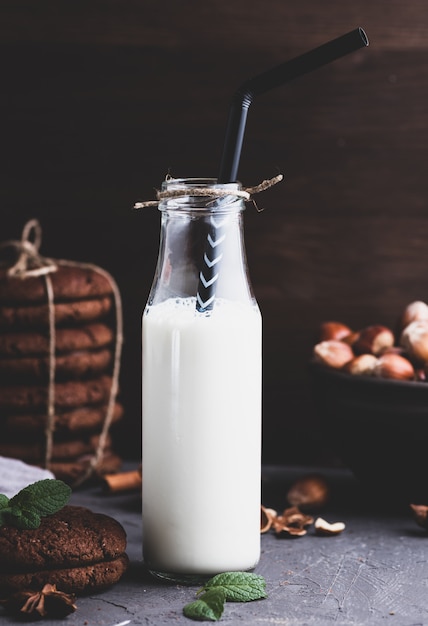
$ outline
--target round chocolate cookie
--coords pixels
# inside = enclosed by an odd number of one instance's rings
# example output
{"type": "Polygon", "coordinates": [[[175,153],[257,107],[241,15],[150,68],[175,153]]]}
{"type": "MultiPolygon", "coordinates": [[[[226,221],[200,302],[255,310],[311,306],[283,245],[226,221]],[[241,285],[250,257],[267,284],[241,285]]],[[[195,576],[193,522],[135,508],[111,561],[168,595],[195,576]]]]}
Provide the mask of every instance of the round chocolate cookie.
{"type": "MultiPolygon", "coordinates": [[[[74,379],[83,378],[100,374],[107,371],[113,360],[112,351],[108,349],[102,349],[98,350],[81,350],[55,356],[55,379],[59,381],[67,379],[74,379]]],[[[29,380],[33,381],[49,381],[50,361],[48,356],[40,357],[34,356],[30,357],[8,358],[0,358],[0,376],[5,380],[16,382],[29,380]]]]}
{"type": "Polygon", "coordinates": [[[51,569],[26,572],[0,573],[0,592],[4,595],[12,594],[21,590],[31,590],[40,591],[47,583],[56,585],[58,591],[77,595],[97,592],[107,588],[118,582],[128,568],[129,560],[125,553],[115,559],[81,567],[51,569]]]}
{"type": "MultiPolygon", "coordinates": [[[[54,317],[56,326],[81,324],[104,318],[112,309],[112,296],[106,296],[99,298],[93,298],[85,300],[80,300],[62,303],[54,303],[54,317]]],[[[48,327],[49,323],[49,309],[47,301],[46,303],[37,305],[17,306],[10,306],[0,305],[0,329],[23,328],[30,329],[28,328],[48,327]]]]}
{"type": "Polygon", "coordinates": [[[97,591],[117,582],[126,570],[128,563],[126,552],[126,534],[120,523],[107,515],[94,513],[85,507],[66,506],[58,512],[43,519],[39,528],[32,530],[23,530],[8,526],[0,527],[0,594],[5,595],[25,588],[38,590],[46,583],[55,584],[59,590],[69,593],[84,593],[97,591]]]}
{"type": "MultiPolygon", "coordinates": [[[[57,479],[63,480],[65,482],[72,485],[84,476],[89,467],[92,457],[86,456],[72,461],[55,461],[50,463],[49,467],[57,479]]],[[[117,472],[122,467],[122,459],[115,453],[111,450],[105,450],[102,457],[94,470],[93,477],[101,477],[105,474],[117,472]]]]}
{"type": "MultiPolygon", "coordinates": [[[[98,405],[107,402],[110,393],[112,382],[111,376],[102,376],[84,381],[76,380],[54,384],[55,400],[55,406],[56,410],[75,408],[85,405],[98,405]]],[[[0,387],[0,413],[13,412],[27,413],[32,410],[39,411],[46,408],[48,403],[48,385],[10,385],[0,387]]]]}
{"type": "MultiPolygon", "coordinates": [[[[71,439],[63,441],[53,441],[51,461],[71,461],[86,455],[90,455],[94,454],[97,448],[99,440],[99,435],[93,435],[89,437],[82,437],[78,439],[71,439]]],[[[3,436],[0,442],[0,456],[18,459],[31,464],[39,464],[44,462],[45,452],[45,440],[28,442],[22,441],[5,441],[3,436]]],[[[105,449],[111,448],[111,437],[108,435],[106,440],[105,449]]]]}
{"type": "MultiPolygon", "coordinates": [[[[80,433],[102,428],[107,412],[107,405],[101,406],[87,406],[79,407],[73,410],[55,414],[54,421],[55,434],[59,436],[63,436],[67,434],[80,433]]],[[[27,414],[0,414],[0,431],[5,438],[9,435],[22,437],[23,434],[32,437],[45,431],[47,417],[45,413],[32,413],[27,414]]],[[[120,403],[116,402],[113,409],[112,424],[120,420],[123,416],[124,411],[123,407],[120,403]]]]}
{"type": "MultiPolygon", "coordinates": [[[[49,274],[52,283],[54,302],[67,302],[109,295],[113,293],[112,285],[103,273],[91,268],[57,264],[59,269],[49,274]]],[[[0,268],[0,304],[43,304],[47,302],[46,285],[44,276],[12,277],[7,274],[7,269],[0,268]]]]}
{"type": "MultiPolygon", "coordinates": [[[[78,350],[86,350],[95,349],[109,345],[112,343],[114,336],[113,330],[104,324],[98,323],[94,323],[85,326],[74,328],[61,328],[56,330],[55,335],[55,352],[58,354],[70,352],[78,350]]],[[[49,355],[50,351],[50,341],[48,332],[14,332],[0,333],[0,356],[8,358],[25,357],[33,355],[49,355]]]]}

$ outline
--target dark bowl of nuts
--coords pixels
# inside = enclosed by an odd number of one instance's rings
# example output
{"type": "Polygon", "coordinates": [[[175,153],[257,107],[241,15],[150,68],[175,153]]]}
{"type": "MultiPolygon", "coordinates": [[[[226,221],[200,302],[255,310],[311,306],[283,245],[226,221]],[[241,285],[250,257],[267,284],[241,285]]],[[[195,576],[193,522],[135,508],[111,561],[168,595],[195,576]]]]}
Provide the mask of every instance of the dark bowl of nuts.
{"type": "Polygon", "coordinates": [[[428,430],[428,305],[419,301],[408,305],[395,332],[381,325],[373,325],[355,332],[340,322],[326,322],[321,325],[320,341],[315,345],[309,371],[314,402],[326,437],[325,442],[346,466],[350,468],[366,490],[368,498],[380,505],[393,507],[414,504],[428,504],[428,443],[426,437],[428,430]]]}

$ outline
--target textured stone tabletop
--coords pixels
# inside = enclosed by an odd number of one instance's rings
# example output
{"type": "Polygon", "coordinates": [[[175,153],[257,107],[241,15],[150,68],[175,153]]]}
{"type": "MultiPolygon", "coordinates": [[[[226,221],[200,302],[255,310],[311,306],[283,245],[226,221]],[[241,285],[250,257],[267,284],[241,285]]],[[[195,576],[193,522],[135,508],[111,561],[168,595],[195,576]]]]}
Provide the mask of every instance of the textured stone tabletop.
{"type": "MultiPolygon", "coordinates": [[[[348,625],[390,625],[404,626],[428,624],[428,534],[416,524],[410,511],[387,512],[368,503],[350,474],[346,470],[319,470],[331,484],[331,501],[319,514],[329,521],[343,521],[347,526],[342,534],[332,537],[318,537],[310,527],[306,536],[293,539],[279,539],[269,532],[261,537],[262,553],[256,572],[264,576],[267,583],[268,599],[249,603],[227,603],[220,623],[235,625],[348,625]]],[[[141,555],[141,500],[138,493],[108,495],[98,486],[74,492],[71,502],[111,515],[124,525],[128,538],[128,553],[131,562],[129,571],[119,583],[105,592],[77,599],[77,611],[63,620],[49,622],[71,626],[101,625],[112,626],[125,624],[155,626],[193,624],[181,613],[184,605],[194,600],[198,588],[156,582],[144,571],[141,555]]],[[[307,472],[307,468],[265,468],[263,474],[263,504],[282,510],[285,506],[285,495],[291,482],[307,472]]],[[[17,623],[1,614],[3,624],[17,623]]]]}

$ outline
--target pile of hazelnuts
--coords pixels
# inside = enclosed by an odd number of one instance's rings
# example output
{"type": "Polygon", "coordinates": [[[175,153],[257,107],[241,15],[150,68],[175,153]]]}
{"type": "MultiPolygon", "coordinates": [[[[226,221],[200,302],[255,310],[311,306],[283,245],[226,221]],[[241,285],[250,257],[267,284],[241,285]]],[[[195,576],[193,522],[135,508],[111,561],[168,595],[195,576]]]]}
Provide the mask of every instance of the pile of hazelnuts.
{"type": "Polygon", "coordinates": [[[428,381],[428,305],[422,301],[414,301],[407,305],[399,319],[395,333],[388,327],[381,325],[374,325],[355,331],[341,322],[329,321],[321,323],[319,341],[314,347],[313,352],[314,360],[326,366],[355,375],[371,376],[399,380],[428,381]]]}

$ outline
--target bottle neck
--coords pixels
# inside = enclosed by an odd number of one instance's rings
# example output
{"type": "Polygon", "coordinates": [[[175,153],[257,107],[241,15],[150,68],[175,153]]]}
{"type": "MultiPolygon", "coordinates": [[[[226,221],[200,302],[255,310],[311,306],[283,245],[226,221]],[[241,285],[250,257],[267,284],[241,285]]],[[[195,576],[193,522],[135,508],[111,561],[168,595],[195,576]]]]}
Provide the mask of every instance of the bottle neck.
{"type": "Polygon", "coordinates": [[[197,312],[208,312],[219,299],[237,301],[255,304],[248,276],[243,234],[243,212],[245,205],[242,199],[233,194],[240,189],[239,183],[230,183],[223,185],[217,185],[214,179],[172,179],[164,182],[162,190],[168,192],[159,205],[162,215],[159,257],[154,281],[148,304],[156,304],[171,298],[194,298],[197,312]]]}

